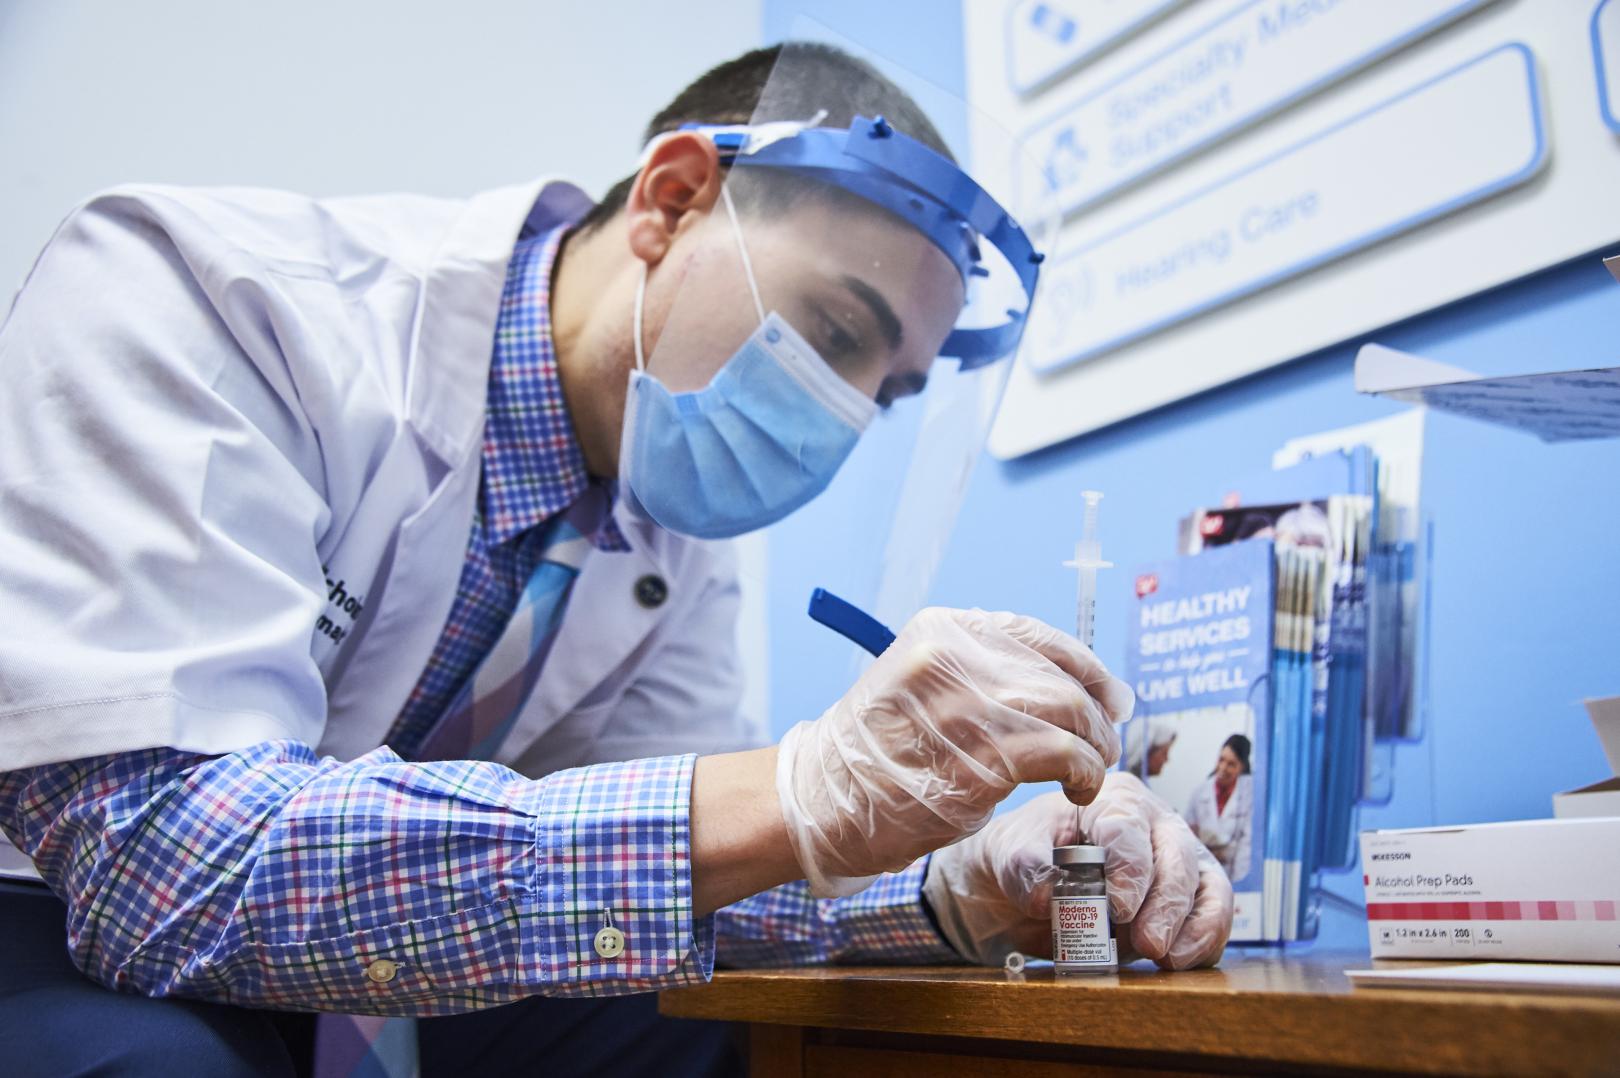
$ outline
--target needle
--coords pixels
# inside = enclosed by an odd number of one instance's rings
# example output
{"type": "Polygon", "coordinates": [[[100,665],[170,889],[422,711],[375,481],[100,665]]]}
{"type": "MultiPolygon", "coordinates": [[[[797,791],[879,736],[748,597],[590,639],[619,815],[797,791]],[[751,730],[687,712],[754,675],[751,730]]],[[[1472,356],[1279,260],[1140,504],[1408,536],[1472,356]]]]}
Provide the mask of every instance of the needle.
{"type": "MultiPolygon", "coordinates": [[[[1095,631],[1096,578],[1098,569],[1111,567],[1111,563],[1101,559],[1100,542],[1098,538],[1099,503],[1104,496],[1098,491],[1087,490],[1081,493],[1085,504],[1081,536],[1076,546],[1074,559],[1064,563],[1066,567],[1076,568],[1078,576],[1076,620],[1076,637],[1088,648],[1093,647],[1095,631]]],[[[1085,844],[1080,806],[1075,805],[1075,845],[1085,844]]]]}

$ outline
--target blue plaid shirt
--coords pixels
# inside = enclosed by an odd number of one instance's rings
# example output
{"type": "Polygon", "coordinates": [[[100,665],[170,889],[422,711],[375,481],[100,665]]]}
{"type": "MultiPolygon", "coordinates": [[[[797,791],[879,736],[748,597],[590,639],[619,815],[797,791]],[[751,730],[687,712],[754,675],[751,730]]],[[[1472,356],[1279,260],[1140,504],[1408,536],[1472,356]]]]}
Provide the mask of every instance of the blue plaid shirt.
{"type": "MultiPolygon", "coordinates": [[[[536,994],[601,994],[660,989],[707,978],[716,959],[736,965],[836,961],[953,961],[920,902],[923,861],[849,899],[816,901],[801,882],[766,892],[704,919],[693,916],[688,826],[693,755],[576,768],[533,780],[490,762],[411,763],[387,746],[349,762],[317,758],[307,745],[277,740],[217,758],[159,748],[0,773],[0,826],[71,908],[66,940],[80,968],[115,989],[268,1007],[408,1015],[452,1013],[536,994]],[[592,945],[606,908],[627,939],[623,956],[603,960],[592,945]],[[380,958],[395,963],[396,975],[376,981],[366,974],[380,958]]],[[[492,362],[481,493],[456,602],[434,653],[388,741],[408,753],[500,634],[536,561],[535,528],[568,505],[590,483],[562,398],[549,332],[548,282],[561,233],[519,243],[508,275],[492,362]]],[[[608,525],[594,539],[602,549],[622,548],[623,538],[608,525]]]]}
{"type": "MultiPolygon", "coordinates": [[[[551,274],[566,231],[559,229],[519,241],[510,264],[497,321],[488,392],[480,490],[457,593],[443,633],[386,742],[410,758],[470,676],[501,635],[543,553],[544,523],[574,502],[592,483],[567,411],[553,347],[548,300],[551,274]]],[[[629,549],[610,517],[592,540],[598,549],[612,552],[629,549]]]]}

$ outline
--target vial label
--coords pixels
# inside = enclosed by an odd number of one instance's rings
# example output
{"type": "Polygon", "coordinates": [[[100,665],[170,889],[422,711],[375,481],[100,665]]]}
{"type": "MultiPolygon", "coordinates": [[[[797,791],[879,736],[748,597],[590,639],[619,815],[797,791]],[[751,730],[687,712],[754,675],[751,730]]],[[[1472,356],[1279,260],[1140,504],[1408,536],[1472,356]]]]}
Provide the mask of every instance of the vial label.
{"type": "Polygon", "coordinates": [[[1058,964],[1110,966],[1116,963],[1115,941],[1112,937],[1107,897],[1054,897],[1052,901],[1053,927],[1053,959],[1058,964]]]}

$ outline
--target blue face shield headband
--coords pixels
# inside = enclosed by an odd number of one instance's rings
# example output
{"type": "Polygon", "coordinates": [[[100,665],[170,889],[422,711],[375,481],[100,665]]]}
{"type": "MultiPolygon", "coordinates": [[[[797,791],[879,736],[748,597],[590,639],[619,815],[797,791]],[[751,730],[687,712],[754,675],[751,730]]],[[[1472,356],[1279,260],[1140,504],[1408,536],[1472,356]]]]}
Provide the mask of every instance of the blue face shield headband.
{"type": "Polygon", "coordinates": [[[999,252],[1022,288],[1023,309],[1007,308],[1004,324],[956,329],[945,339],[940,355],[958,360],[962,370],[970,370],[1014,354],[1021,340],[1044,256],[1036,250],[1023,227],[973,179],[946,158],[894,128],[882,116],[872,119],[857,116],[848,129],[820,128],[815,121],[733,126],[690,124],[681,128],[709,136],[730,167],[774,169],[834,186],[885,209],[918,230],[952,261],[967,286],[975,277],[987,276],[983,247],[986,243],[999,252]]]}

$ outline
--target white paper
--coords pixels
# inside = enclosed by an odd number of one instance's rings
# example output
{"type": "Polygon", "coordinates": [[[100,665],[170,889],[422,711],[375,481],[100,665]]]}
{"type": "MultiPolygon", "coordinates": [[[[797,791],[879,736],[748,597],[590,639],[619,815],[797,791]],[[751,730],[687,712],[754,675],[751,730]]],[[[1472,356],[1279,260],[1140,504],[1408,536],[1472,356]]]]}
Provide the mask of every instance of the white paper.
{"type": "Polygon", "coordinates": [[[1558,371],[1501,377],[1485,377],[1457,368],[1376,345],[1366,345],[1357,355],[1355,379],[1357,390],[1525,431],[1549,443],[1620,436],[1620,367],[1558,371]]]}
{"type": "Polygon", "coordinates": [[[1370,342],[1358,350],[1354,370],[1354,386],[1359,393],[1381,394],[1435,385],[1478,380],[1481,376],[1471,371],[1370,342]]]}
{"type": "Polygon", "coordinates": [[[1424,988],[1521,991],[1585,994],[1620,994],[1620,966],[1553,963],[1479,963],[1453,966],[1425,966],[1408,969],[1385,968],[1347,971],[1348,976],[1356,987],[1424,988]]]}

